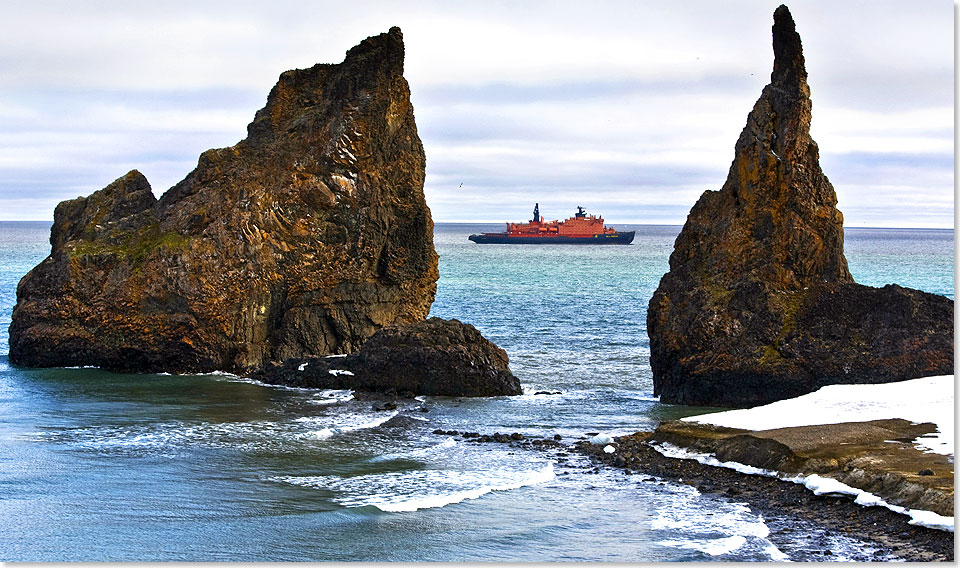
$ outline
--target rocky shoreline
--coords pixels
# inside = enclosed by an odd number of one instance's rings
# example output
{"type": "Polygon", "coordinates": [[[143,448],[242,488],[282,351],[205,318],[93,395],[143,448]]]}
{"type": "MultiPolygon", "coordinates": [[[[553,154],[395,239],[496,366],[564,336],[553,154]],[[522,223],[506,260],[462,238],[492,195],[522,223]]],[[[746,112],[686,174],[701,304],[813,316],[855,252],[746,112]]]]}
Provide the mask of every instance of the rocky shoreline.
{"type": "Polygon", "coordinates": [[[482,444],[507,444],[522,450],[553,453],[560,468],[579,467],[598,474],[603,467],[618,470],[625,475],[640,476],[650,483],[676,482],[694,487],[702,493],[715,495],[748,505],[772,529],[768,539],[779,548],[788,550],[797,539],[796,526],[804,526],[805,538],[811,539],[808,548],[822,546],[822,550],[791,555],[791,560],[828,561],[834,554],[829,548],[831,537],[844,536],[866,542],[876,549],[872,554],[875,561],[900,560],[911,562],[943,561],[952,562],[954,558],[954,534],[945,531],[908,524],[909,517],[878,506],[869,507],[858,505],[850,498],[824,495],[818,496],[804,486],[771,477],[744,474],[734,470],[704,465],[695,460],[666,457],[649,444],[653,433],[641,432],[612,439],[617,449],[613,454],[604,452],[605,445],[592,443],[586,436],[574,440],[560,436],[530,437],[517,432],[489,433],[437,429],[432,434],[453,437],[467,443],[482,444]],[[586,465],[576,466],[576,456],[587,457],[586,465]]]}
{"type": "MultiPolygon", "coordinates": [[[[875,554],[878,560],[884,557],[894,556],[906,561],[954,561],[954,533],[908,524],[909,518],[882,507],[867,507],[855,504],[852,499],[825,495],[817,496],[801,485],[769,477],[743,474],[733,470],[705,465],[691,459],[668,458],[649,445],[652,433],[641,432],[616,438],[617,452],[605,453],[602,446],[580,441],[574,446],[577,451],[606,466],[621,469],[626,474],[651,476],[696,487],[700,492],[722,495],[749,505],[752,510],[762,515],[768,525],[776,525],[785,520],[800,519],[822,528],[826,535],[832,533],[856,538],[874,543],[878,550],[875,554]]],[[[769,539],[775,544],[789,536],[772,531],[769,539]]],[[[828,560],[832,553],[826,549],[819,560],[828,560]]]]}

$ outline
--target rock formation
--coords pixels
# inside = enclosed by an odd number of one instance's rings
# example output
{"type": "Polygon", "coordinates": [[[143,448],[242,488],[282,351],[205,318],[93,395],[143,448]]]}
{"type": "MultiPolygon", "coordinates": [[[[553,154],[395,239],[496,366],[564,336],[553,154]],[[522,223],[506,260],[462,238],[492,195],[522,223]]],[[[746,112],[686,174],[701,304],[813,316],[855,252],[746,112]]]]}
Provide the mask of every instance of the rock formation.
{"type": "Polygon", "coordinates": [[[256,379],[267,383],[312,388],[353,389],[371,391],[408,391],[416,394],[450,396],[493,396],[522,394],[519,380],[509,371],[507,354],[480,334],[472,325],[434,317],[417,323],[384,328],[372,336],[358,352],[342,357],[317,357],[293,358],[267,367],[252,376],[256,379]]]}
{"type": "Polygon", "coordinates": [[[774,69],[737,142],[734,160],[722,190],[705,192],[691,210],[670,258],[670,268],[650,301],[647,319],[655,391],[664,402],[695,405],[750,406],[801,395],[833,383],[880,383],[953,372],[953,302],[943,297],[895,286],[874,289],[854,284],[844,256],[842,218],[833,187],[819,167],[818,148],[809,133],[812,108],[800,40],[788,9],[782,5],[775,11],[773,31],[774,69]]]}
{"type": "Polygon", "coordinates": [[[192,172],[156,201],[145,178],[135,170],[94,194],[58,204],[51,234],[52,253],[21,280],[10,330],[10,359],[15,364],[33,366],[94,365],[121,371],[246,371],[286,357],[354,351],[377,330],[387,325],[423,320],[433,302],[438,274],[430,214],[423,195],[425,159],[403,73],[404,47],[400,29],[394,28],[349,50],[343,62],[284,72],[248,128],[248,137],[232,147],[205,151],[192,172]]]}

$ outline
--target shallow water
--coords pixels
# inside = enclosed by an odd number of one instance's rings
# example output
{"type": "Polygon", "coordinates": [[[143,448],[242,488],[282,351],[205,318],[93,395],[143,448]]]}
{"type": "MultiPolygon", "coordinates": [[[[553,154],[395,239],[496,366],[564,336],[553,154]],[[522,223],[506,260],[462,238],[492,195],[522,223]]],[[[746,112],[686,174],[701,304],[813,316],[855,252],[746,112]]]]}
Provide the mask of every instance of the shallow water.
{"type": "MultiPolygon", "coordinates": [[[[0,559],[8,561],[81,560],[563,560],[606,561],[810,559],[829,546],[835,559],[873,560],[872,550],[852,538],[819,535],[810,525],[772,526],[742,504],[684,486],[611,471],[591,472],[580,458],[493,444],[478,445],[431,433],[436,428],[562,437],[569,443],[591,432],[619,433],[651,428],[660,420],[704,411],[661,404],[653,398],[645,325],[646,304],[664,270],[679,227],[639,226],[634,245],[597,247],[474,245],[465,236],[497,226],[437,225],[441,278],[432,314],[472,323],[507,351],[527,395],[479,400],[428,397],[384,414],[346,391],[313,391],[263,386],[235,376],[118,375],[94,369],[16,369],[6,363],[7,333],[17,280],[49,252],[48,224],[0,223],[0,512],[0,559]],[[560,390],[561,395],[535,395],[536,390],[560,390]]],[[[874,285],[892,281],[953,297],[953,236],[951,231],[848,230],[846,245],[851,269],[858,281],[874,285]]]]}

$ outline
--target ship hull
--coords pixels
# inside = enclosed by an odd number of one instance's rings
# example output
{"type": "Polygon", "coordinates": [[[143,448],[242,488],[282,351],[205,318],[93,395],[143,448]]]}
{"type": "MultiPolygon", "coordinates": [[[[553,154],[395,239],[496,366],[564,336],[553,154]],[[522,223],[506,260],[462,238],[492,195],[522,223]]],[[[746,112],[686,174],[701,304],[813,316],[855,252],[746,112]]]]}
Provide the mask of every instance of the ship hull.
{"type": "Polygon", "coordinates": [[[582,237],[558,236],[512,236],[505,233],[489,233],[469,235],[469,240],[479,244],[567,244],[588,245],[611,244],[620,244],[624,245],[632,243],[636,231],[628,231],[609,234],[599,234],[582,237]]]}

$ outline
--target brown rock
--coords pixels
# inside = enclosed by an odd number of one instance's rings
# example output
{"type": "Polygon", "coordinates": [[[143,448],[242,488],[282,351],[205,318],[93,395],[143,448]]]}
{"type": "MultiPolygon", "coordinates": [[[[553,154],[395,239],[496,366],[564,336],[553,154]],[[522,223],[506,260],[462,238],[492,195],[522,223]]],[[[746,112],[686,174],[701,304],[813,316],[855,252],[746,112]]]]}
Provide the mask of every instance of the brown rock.
{"type": "Polygon", "coordinates": [[[432,221],[422,193],[425,161],[403,72],[404,48],[400,29],[394,28],[349,50],[343,63],[284,72],[249,127],[248,136],[234,147],[204,151],[195,170],[156,201],[144,176],[134,171],[90,196],[61,203],[56,209],[49,256],[22,279],[10,329],[10,359],[15,364],[33,366],[94,365],[125,371],[243,371],[286,357],[354,351],[380,327],[426,318],[436,290],[437,259],[432,240],[432,221]]]}
{"type": "Polygon", "coordinates": [[[358,352],[342,357],[312,357],[288,359],[281,364],[270,365],[252,376],[265,383],[312,388],[353,389],[375,391],[409,391],[416,394],[450,396],[492,396],[521,394],[521,386],[518,379],[509,371],[507,353],[488,340],[473,325],[434,317],[417,323],[384,328],[372,336],[358,352]]]}
{"type": "Polygon", "coordinates": [[[801,395],[833,383],[878,383],[948,373],[953,371],[953,302],[937,295],[891,286],[878,290],[854,284],[843,253],[843,228],[834,188],[819,167],[817,144],[810,138],[811,103],[800,39],[787,7],[781,5],[774,14],[773,41],[775,60],[771,81],[757,101],[737,142],[734,161],[721,191],[706,191],[692,209],[670,257],[670,268],[650,301],[647,319],[655,392],[665,402],[696,405],[750,406],[801,395]]]}

